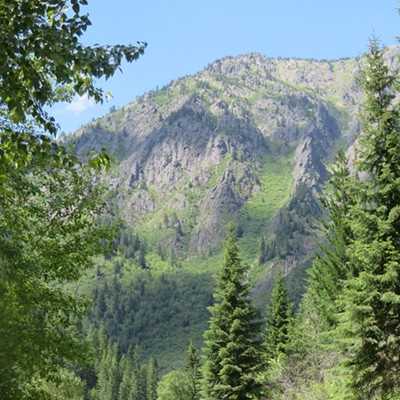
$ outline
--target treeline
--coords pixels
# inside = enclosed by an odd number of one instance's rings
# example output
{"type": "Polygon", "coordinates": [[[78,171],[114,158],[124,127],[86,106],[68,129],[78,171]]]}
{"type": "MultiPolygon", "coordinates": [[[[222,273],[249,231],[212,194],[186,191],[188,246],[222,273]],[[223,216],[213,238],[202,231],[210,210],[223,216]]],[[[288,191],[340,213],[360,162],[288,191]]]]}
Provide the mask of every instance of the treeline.
{"type": "Polygon", "coordinates": [[[156,400],[157,396],[156,392],[157,384],[157,365],[154,358],[150,358],[146,365],[141,362],[140,346],[130,347],[126,352],[121,353],[119,345],[106,338],[104,327],[101,327],[96,333],[92,332],[89,335],[89,341],[93,350],[93,360],[89,367],[85,370],[81,371],[81,376],[85,384],[82,398],[90,400],[156,400]]]}
{"type": "Polygon", "coordinates": [[[42,383],[41,399],[68,400],[157,400],[157,387],[158,377],[157,364],[154,358],[150,358],[147,363],[142,362],[140,346],[131,347],[125,352],[121,352],[119,346],[106,337],[104,326],[97,330],[91,329],[83,343],[90,347],[91,359],[84,365],[68,365],[60,372],[58,381],[49,380],[42,383]]]}

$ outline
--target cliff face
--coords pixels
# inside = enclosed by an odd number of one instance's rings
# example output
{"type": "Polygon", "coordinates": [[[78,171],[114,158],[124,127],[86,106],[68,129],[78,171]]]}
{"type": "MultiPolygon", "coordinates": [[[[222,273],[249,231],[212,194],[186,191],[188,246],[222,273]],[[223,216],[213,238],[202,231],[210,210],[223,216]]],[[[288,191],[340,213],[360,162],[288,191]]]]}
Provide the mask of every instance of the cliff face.
{"type": "MultiPolygon", "coordinates": [[[[257,53],[234,58],[228,57],[213,63],[197,75],[176,80],[163,89],[146,94],[135,101],[82,128],[74,137],[78,151],[103,147],[112,151],[117,161],[114,170],[107,179],[115,190],[115,201],[123,219],[146,239],[154,249],[158,247],[182,260],[208,256],[218,251],[227,220],[235,220],[244,248],[244,258],[255,265],[259,260],[259,244],[264,238],[269,252],[260,262],[273,261],[274,265],[282,264],[289,270],[304,262],[310,255],[318,230],[316,223],[318,208],[315,198],[319,195],[328,176],[326,165],[332,161],[338,148],[350,148],[361,127],[357,116],[363,95],[356,82],[362,68],[362,59],[346,59],[335,61],[317,61],[265,58],[257,53]]],[[[395,67],[397,48],[387,50],[387,60],[395,67]]],[[[263,271],[258,280],[263,281],[263,271]]]]}

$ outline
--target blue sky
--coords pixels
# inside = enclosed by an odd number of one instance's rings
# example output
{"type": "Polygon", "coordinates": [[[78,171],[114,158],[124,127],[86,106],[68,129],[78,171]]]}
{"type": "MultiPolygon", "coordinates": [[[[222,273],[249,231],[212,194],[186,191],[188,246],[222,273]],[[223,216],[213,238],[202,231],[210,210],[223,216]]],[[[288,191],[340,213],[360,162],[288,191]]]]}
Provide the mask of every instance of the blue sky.
{"type": "Polygon", "coordinates": [[[51,111],[65,133],[73,132],[83,124],[107,113],[112,106],[119,108],[145,92],[167,84],[174,79],[200,71],[208,64],[222,57],[257,52],[269,57],[287,57],[325,59],[359,56],[367,50],[368,40],[375,35],[386,45],[397,44],[395,36],[400,36],[400,16],[397,11],[400,6],[399,0],[203,0],[112,0],[89,0],[89,5],[82,9],[89,14],[92,24],[82,40],[87,44],[125,44],[146,41],[148,45],[145,55],[132,64],[123,64],[123,74],[119,73],[106,82],[99,82],[100,86],[114,95],[110,101],[99,106],[86,98],[76,98],[72,104],[60,104],[51,111]]]}

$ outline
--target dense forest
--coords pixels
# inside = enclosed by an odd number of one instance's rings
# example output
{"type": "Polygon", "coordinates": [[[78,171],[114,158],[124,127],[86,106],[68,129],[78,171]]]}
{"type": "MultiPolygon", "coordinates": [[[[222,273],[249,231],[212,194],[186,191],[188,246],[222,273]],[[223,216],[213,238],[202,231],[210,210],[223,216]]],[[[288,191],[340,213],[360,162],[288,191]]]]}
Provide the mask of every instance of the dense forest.
{"type": "MultiPolygon", "coordinates": [[[[95,84],[95,78],[110,78],[119,68],[123,59],[132,62],[144,53],[146,43],[135,46],[85,46],[78,40],[91,22],[80,10],[87,0],[30,0],[26,2],[0,0],[0,62],[0,254],[0,398],[6,400],[24,399],[87,400],[183,400],[312,399],[387,400],[400,398],[400,115],[397,72],[391,72],[384,60],[384,51],[376,40],[371,41],[359,83],[366,96],[362,109],[362,134],[357,138],[355,159],[351,162],[339,151],[322,199],[323,212],[305,192],[279,214],[280,227],[274,238],[260,237],[259,265],[295,250],[299,236],[290,236],[292,230],[303,233],[308,214],[295,211],[314,207],[323,218],[324,234],[307,275],[307,284],[300,299],[294,305],[283,270],[276,271],[269,304],[261,310],[253,300],[249,266],[242,261],[238,241],[242,239],[240,226],[227,223],[223,257],[211,257],[215,279],[201,268],[190,271],[183,267],[175,253],[160,245],[155,252],[160,269],[153,269],[146,241],[120,221],[112,219],[108,188],[102,177],[112,163],[107,152],[89,152],[82,157],[56,139],[57,123],[48,113],[48,107],[79,93],[101,102],[105,95],[95,84]],[[181,354],[182,363],[171,363],[167,350],[181,354]],[[163,273],[172,266],[174,273],[163,273]]],[[[184,236],[179,216],[164,217],[164,223],[178,239],[184,236]]]]}

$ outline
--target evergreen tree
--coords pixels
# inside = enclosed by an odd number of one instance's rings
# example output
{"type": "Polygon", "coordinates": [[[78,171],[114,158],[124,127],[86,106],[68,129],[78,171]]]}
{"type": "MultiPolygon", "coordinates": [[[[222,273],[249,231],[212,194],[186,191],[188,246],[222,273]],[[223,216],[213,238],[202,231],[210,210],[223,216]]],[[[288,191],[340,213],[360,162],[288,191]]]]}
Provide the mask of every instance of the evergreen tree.
{"type": "Polygon", "coordinates": [[[127,355],[122,355],[120,362],[120,368],[121,380],[118,391],[118,400],[129,400],[130,389],[132,384],[132,365],[131,361],[127,355]]]}
{"type": "Polygon", "coordinates": [[[147,269],[148,268],[146,260],[146,248],[144,244],[141,244],[139,249],[139,253],[138,262],[139,266],[143,269],[147,269]]]}
{"type": "Polygon", "coordinates": [[[267,311],[267,315],[266,319],[267,323],[267,332],[265,336],[265,346],[267,359],[275,358],[281,353],[286,353],[286,345],[289,339],[289,326],[293,318],[292,307],[285,285],[285,281],[281,271],[279,271],[275,279],[274,287],[271,294],[271,303],[267,311]]]}
{"type": "Polygon", "coordinates": [[[154,358],[150,358],[150,359],[147,366],[146,381],[146,400],[156,400],[157,398],[157,372],[156,363],[154,358]]]}
{"type": "Polygon", "coordinates": [[[129,400],[141,400],[145,399],[146,393],[145,381],[141,371],[140,358],[140,348],[137,344],[134,349],[135,350],[129,352],[129,356],[131,357],[132,369],[131,382],[131,386],[129,396],[129,400]]]}
{"type": "Polygon", "coordinates": [[[188,376],[189,381],[190,385],[190,396],[187,400],[198,400],[200,397],[199,385],[201,380],[200,363],[195,346],[194,346],[192,341],[190,341],[186,357],[185,366],[185,371],[188,376]]]}
{"type": "Polygon", "coordinates": [[[325,236],[324,242],[319,244],[320,250],[317,254],[309,273],[308,288],[302,299],[299,312],[293,322],[289,327],[289,341],[284,347],[287,355],[281,377],[281,387],[298,387],[300,382],[310,390],[323,390],[324,381],[338,375],[339,369],[333,371],[332,367],[337,367],[341,357],[337,344],[337,334],[335,330],[338,324],[338,312],[342,309],[337,300],[341,295],[348,279],[353,276],[353,272],[348,263],[347,249],[352,237],[350,226],[350,207],[354,202],[353,180],[350,176],[344,151],[340,151],[332,168],[332,176],[322,200],[327,215],[326,222],[324,222],[325,236]]]}
{"type": "Polygon", "coordinates": [[[361,137],[357,170],[366,174],[367,178],[357,183],[356,190],[356,203],[351,208],[351,228],[355,238],[347,248],[351,266],[355,272],[355,276],[349,281],[342,300],[344,309],[342,330],[345,335],[347,352],[350,354],[348,362],[352,377],[351,382],[359,398],[394,398],[396,390],[399,390],[400,362],[400,179],[400,114],[399,105],[394,92],[396,77],[391,74],[383,59],[383,52],[375,40],[370,44],[370,52],[366,58],[366,67],[363,73],[361,84],[366,94],[362,121],[363,133],[361,137]]]}
{"type": "Polygon", "coordinates": [[[348,263],[347,249],[352,237],[349,221],[350,213],[350,207],[354,202],[352,194],[352,182],[347,165],[347,160],[343,151],[340,151],[334,164],[328,190],[322,201],[327,213],[327,221],[324,225],[326,242],[320,245],[320,251],[317,255],[309,272],[309,285],[307,291],[308,306],[312,307],[316,312],[322,329],[334,328],[337,323],[338,304],[336,300],[340,294],[347,279],[351,277],[353,273],[348,263]]]}
{"type": "Polygon", "coordinates": [[[261,357],[260,344],[257,340],[260,332],[259,313],[253,306],[248,296],[250,288],[245,279],[248,268],[242,265],[235,237],[231,229],[226,244],[224,263],[217,282],[217,287],[214,294],[215,304],[209,308],[211,315],[209,330],[204,335],[205,341],[204,356],[205,362],[203,370],[203,384],[202,388],[204,399],[209,400],[223,399],[236,400],[259,399],[261,386],[255,377],[261,366],[261,357]]]}
{"type": "Polygon", "coordinates": [[[100,400],[113,400],[117,399],[119,383],[119,374],[118,351],[118,345],[109,341],[106,345],[105,351],[103,351],[102,358],[100,362],[98,371],[97,394],[97,398],[100,400]]]}

